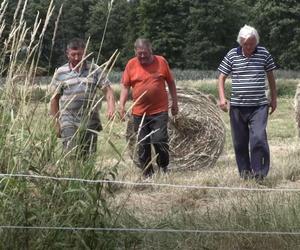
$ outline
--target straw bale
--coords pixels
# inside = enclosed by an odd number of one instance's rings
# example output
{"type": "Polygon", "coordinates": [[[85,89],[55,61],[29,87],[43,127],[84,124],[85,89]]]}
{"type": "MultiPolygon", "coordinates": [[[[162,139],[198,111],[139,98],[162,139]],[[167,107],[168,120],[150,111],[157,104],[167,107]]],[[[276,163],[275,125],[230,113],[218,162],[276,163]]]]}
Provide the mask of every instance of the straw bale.
{"type": "MultiPolygon", "coordinates": [[[[225,140],[225,126],[220,114],[219,109],[213,96],[209,96],[195,90],[191,90],[177,89],[178,95],[179,113],[175,118],[170,115],[169,118],[169,127],[170,163],[169,168],[173,170],[198,169],[206,167],[213,167],[223,149],[225,140]]],[[[127,126],[126,137],[129,142],[129,151],[133,161],[137,164],[136,150],[137,146],[136,136],[133,130],[133,120],[129,119],[127,126]]]]}

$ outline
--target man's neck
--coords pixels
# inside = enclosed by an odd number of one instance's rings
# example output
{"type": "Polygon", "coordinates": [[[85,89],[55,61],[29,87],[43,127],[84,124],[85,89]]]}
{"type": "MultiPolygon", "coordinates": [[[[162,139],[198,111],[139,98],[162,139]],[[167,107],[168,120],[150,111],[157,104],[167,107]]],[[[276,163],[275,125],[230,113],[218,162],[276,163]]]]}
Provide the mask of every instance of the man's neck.
{"type": "Polygon", "coordinates": [[[243,55],[248,58],[252,56],[251,55],[254,53],[245,53],[243,49],[242,51],[243,55]]]}
{"type": "Polygon", "coordinates": [[[143,66],[147,66],[152,64],[154,61],[154,57],[152,54],[151,56],[147,62],[142,64],[143,66]]]}
{"type": "Polygon", "coordinates": [[[73,71],[75,71],[79,73],[81,70],[81,69],[86,67],[86,63],[84,62],[82,63],[81,63],[74,65],[70,63],[69,64],[70,69],[73,71]]]}

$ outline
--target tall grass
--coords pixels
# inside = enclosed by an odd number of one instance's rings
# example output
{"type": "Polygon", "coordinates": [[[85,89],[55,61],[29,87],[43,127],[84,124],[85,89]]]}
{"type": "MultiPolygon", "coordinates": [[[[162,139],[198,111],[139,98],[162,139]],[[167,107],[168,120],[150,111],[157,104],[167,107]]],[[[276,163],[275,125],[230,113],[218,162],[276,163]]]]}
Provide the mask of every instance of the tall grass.
{"type": "MultiPolygon", "coordinates": [[[[62,152],[61,143],[55,136],[52,119],[48,114],[48,102],[50,98],[49,94],[41,89],[33,86],[43,43],[43,39],[54,10],[53,1],[50,2],[46,17],[43,21],[38,14],[33,27],[28,27],[24,17],[27,5],[27,1],[20,0],[14,18],[8,37],[2,37],[1,54],[3,59],[0,70],[5,76],[1,91],[0,110],[0,172],[7,174],[27,174],[74,177],[88,179],[112,179],[116,176],[118,163],[113,166],[107,164],[105,159],[101,161],[95,157],[85,161],[72,158],[62,152]],[[24,44],[28,45],[24,52],[24,44]]],[[[109,184],[90,184],[72,181],[49,181],[31,178],[1,177],[0,186],[0,226],[41,227],[107,227],[118,226],[119,221],[114,220],[115,213],[110,209],[110,200],[114,195],[109,184]]],[[[39,249],[43,248],[60,249],[74,248],[101,249],[113,248],[118,244],[123,244],[122,237],[116,241],[111,233],[106,232],[86,231],[42,230],[28,229],[0,228],[0,249],[39,249]]],[[[4,0],[1,5],[0,16],[3,26],[7,2],[4,0]]],[[[120,157],[116,154],[116,161],[120,162],[120,157]]],[[[112,147],[113,143],[107,143],[107,147],[112,147]]],[[[107,125],[107,130],[111,129],[107,125]]],[[[122,219],[126,220],[126,215],[122,219]]]]}
{"type": "MultiPolygon", "coordinates": [[[[284,192],[280,193],[195,190],[154,187],[130,187],[114,184],[95,184],[77,181],[62,181],[28,178],[15,178],[1,177],[0,182],[0,249],[7,249],[297,249],[300,243],[298,235],[274,235],[214,233],[115,232],[88,230],[63,230],[63,228],[138,228],[252,231],[274,231],[299,232],[299,217],[300,211],[299,194],[284,192]],[[28,229],[34,227],[62,227],[54,229],[28,229]],[[5,228],[1,226],[19,226],[24,228],[5,228]]],[[[74,177],[94,180],[101,179],[121,179],[134,182],[140,179],[140,172],[133,168],[131,161],[126,153],[126,143],[124,139],[125,125],[117,120],[107,121],[103,118],[104,130],[100,133],[98,154],[86,161],[70,157],[62,152],[61,143],[56,137],[51,119],[48,115],[48,102],[51,96],[47,91],[32,86],[36,80],[35,75],[45,32],[55,7],[50,3],[47,17],[44,21],[37,16],[34,27],[28,27],[23,18],[27,3],[21,0],[15,14],[15,18],[8,37],[2,39],[0,72],[5,73],[4,82],[1,86],[0,111],[0,172],[10,174],[17,173],[64,177],[74,177]],[[24,58],[20,55],[24,44],[28,44],[24,58]]],[[[297,80],[283,80],[278,80],[279,105],[278,110],[270,119],[269,131],[272,156],[272,166],[270,175],[264,183],[265,187],[299,187],[300,173],[298,169],[300,156],[298,141],[294,138],[292,115],[293,110],[291,99],[297,80]]],[[[228,136],[224,153],[214,168],[191,172],[175,172],[164,175],[157,173],[152,182],[188,185],[209,185],[220,186],[263,187],[252,180],[245,182],[238,179],[230,137],[228,117],[224,115],[228,131],[228,136]]],[[[191,81],[190,71],[177,84],[187,88],[193,87],[206,93],[216,95],[216,79],[191,81]]],[[[0,9],[0,35],[2,30],[7,2],[3,0],[0,9]]]]}

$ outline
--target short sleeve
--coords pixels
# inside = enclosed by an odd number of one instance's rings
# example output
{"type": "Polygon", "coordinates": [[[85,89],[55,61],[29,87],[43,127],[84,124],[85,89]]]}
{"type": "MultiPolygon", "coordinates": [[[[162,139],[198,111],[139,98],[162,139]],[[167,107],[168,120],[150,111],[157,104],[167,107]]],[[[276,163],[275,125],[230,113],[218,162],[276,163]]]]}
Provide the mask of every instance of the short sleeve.
{"type": "Polygon", "coordinates": [[[107,74],[102,71],[99,71],[98,74],[97,78],[98,86],[98,87],[103,88],[108,86],[111,85],[111,82],[108,77],[107,74]]]}
{"type": "Polygon", "coordinates": [[[107,86],[111,85],[111,81],[110,81],[106,72],[101,70],[99,66],[93,63],[92,70],[94,70],[94,80],[99,88],[105,88],[107,86]]]}
{"type": "Polygon", "coordinates": [[[226,75],[227,76],[231,73],[232,69],[232,62],[229,56],[229,52],[224,58],[220,64],[218,68],[218,71],[226,75]]]}
{"type": "Polygon", "coordinates": [[[163,57],[164,67],[165,75],[165,79],[168,84],[174,81],[174,78],[168,63],[166,59],[164,58],[163,57]]]}
{"type": "Polygon", "coordinates": [[[60,79],[60,74],[56,71],[54,74],[50,84],[50,93],[54,95],[58,94],[61,95],[63,94],[63,83],[60,79]]]}
{"type": "Polygon", "coordinates": [[[271,71],[277,68],[276,67],[276,66],[274,62],[273,57],[269,54],[266,60],[266,64],[265,69],[266,72],[271,71]]]}
{"type": "Polygon", "coordinates": [[[125,68],[124,72],[123,72],[121,80],[121,84],[123,84],[125,86],[130,87],[131,85],[130,71],[130,67],[129,63],[128,63],[125,68]]]}

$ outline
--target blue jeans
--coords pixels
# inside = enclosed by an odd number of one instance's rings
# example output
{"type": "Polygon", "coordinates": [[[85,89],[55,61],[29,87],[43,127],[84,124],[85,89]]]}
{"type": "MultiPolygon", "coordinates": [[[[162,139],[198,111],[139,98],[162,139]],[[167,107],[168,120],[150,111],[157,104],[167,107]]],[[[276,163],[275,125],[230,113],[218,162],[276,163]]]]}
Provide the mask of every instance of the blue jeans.
{"type": "Polygon", "coordinates": [[[264,177],[268,174],[270,162],[270,154],[266,131],[268,116],[268,105],[261,105],[263,106],[247,107],[232,106],[230,109],[230,116],[232,136],[233,144],[235,152],[236,160],[241,177],[245,177],[249,174],[255,177],[264,177]]]}

